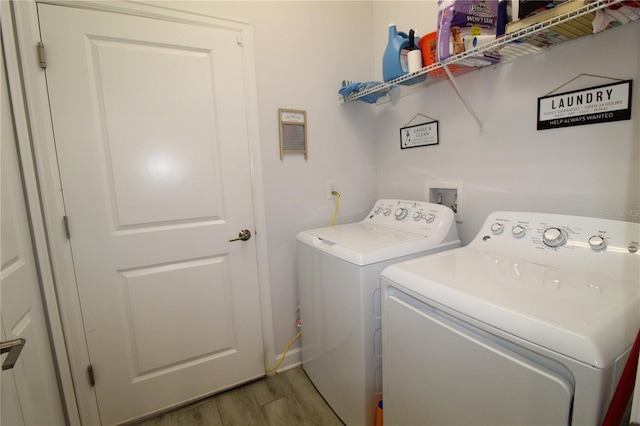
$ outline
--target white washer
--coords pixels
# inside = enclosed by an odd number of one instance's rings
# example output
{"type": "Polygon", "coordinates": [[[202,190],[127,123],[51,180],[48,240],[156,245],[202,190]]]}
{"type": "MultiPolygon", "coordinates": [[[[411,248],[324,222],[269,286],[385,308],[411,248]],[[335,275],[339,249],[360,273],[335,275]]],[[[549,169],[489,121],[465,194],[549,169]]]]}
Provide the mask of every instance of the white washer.
{"type": "Polygon", "coordinates": [[[640,265],[640,224],[609,220],[560,215],[510,212],[495,212],[489,216],[476,238],[466,247],[390,266],[382,272],[384,415],[385,423],[394,425],[447,424],[499,425],[504,424],[555,424],[592,425],[601,424],[640,325],[639,303],[640,265]]]}
{"type": "Polygon", "coordinates": [[[381,315],[380,272],[392,263],[460,246],[453,211],[447,207],[425,202],[387,199],[376,202],[371,212],[361,222],[300,232],[297,237],[297,272],[302,332],[302,351],[303,369],[320,393],[344,423],[348,425],[372,425],[382,388],[380,319],[381,315]]]}

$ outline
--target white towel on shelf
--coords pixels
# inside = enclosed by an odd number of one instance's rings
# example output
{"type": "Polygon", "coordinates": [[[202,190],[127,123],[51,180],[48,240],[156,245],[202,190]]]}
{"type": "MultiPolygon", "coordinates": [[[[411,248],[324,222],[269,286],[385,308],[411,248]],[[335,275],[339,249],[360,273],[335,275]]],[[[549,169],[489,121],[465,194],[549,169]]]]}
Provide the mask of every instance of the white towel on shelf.
{"type": "Polygon", "coordinates": [[[594,34],[602,31],[606,29],[611,21],[615,20],[601,9],[596,11],[594,20],[592,22],[593,32],[594,34]]]}

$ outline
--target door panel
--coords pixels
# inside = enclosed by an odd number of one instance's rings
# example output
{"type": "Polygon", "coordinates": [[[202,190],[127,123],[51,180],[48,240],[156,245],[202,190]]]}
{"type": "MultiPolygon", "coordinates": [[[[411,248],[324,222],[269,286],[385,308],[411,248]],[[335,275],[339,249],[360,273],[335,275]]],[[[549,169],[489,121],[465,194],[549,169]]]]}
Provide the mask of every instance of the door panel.
{"type": "Polygon", "coordinates": [[[134,347],[139,376],[175,365],[183,360],[193,360],[203,357],[213,358],[226,355],[237,345],[231,332],[233,319],[226,303],[231,290],[228,286],[229,282],[225,257],[218,257],[172,265],[124,272],[123,277],[127,291],[127,296],[131,322],[130,327],[137,336],[134,347]],[[208,332],[192,342],[190,329],[196,325],[208,332]],[[200,312],[210,312],[209,315],[200,316],[200,312]],[[182,285],[178,287],[173,283],[181,281],[182,285]],[[157,351],[160,346],[163,350],[157,351]]]}
{"type": "Polygon", "coordinates": [[[38,5],[41,32],[48,59],[46,73],[63,195],[71,236],[70,241],[88,349],[95,376],[98,405],[102,422],[108,424],[129,420],[224,389],[264,374],[263,351],[255,240],[230,242],[242,228],[254,228],[245,104],[242,47],[237,43],[238,30],[169,22],[133,16],[48,5],[38,5]]]}
{"type": "Polygon", "coordinates": [[[103,98],[104,112],[102,126],[108,136],[104,138],[105,169],[112,173],[111,180],[112,208],[116,214],[114,221],[117,229],[128,229],[157,224],[168,225],[178,222],[198,222],[223,218],[220,169],[220,156],[215,143],[216,118],[214,80],[211,52],[175,46],[151,46],[139,43],[90,39],[94,62],[95,91],[103,98]],[[134,132],[131,125],[132,116],[136,120],[134,132]],[[167,106],[166,99],[171,99],[176,102],[167,106]],[[197,81],[207,85],[202,87],[193,83],[197,81]],[[153,70],[153,79],[147,75],[153,70]]]}

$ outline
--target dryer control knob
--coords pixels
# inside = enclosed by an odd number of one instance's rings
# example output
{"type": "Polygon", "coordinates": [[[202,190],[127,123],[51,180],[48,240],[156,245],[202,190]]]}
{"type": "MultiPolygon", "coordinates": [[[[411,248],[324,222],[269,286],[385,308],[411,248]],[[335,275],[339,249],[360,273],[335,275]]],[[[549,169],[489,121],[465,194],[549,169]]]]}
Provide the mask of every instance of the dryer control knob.
{"type": "Polygon", "coordinates": [[[526,230],[523,226],[519,225],[515,225],[512,229],[512,235],[516,238],[520,238],[524,236],[526,232],[526,230]]]}
{"type": "Polygon", "coordinates": [[[606,248],[606,241],[604,237],[597,235],[593,235],[593,236],[589,238],[588,242],[590,247],[595,250],[602,250],[606,248]]]}
{"type": "Polygon", "coordinates": [[[543,240],[544,244],[550,247],[559,247],[563,245],[567,242],[567,234],[559,228],[553,227],[545,230],[543,234],[543,240]]]}
{"type": "Polygon", "coordinates": [[[401,220],[407,217],[408,213],[408,210],[405,208],[397,208],[395,212],[395,216],[396,220],[401,220]]]}
{"type": "Polygon", "coordinates": [[[495,223],[491,225],[491,229],[492,233],[497,235],[498,234],[502,233],[503,229],[504,231],[504,226],[500,223],[495,223]]]}
{"type": "Polygon", "coordinates": [[[416,222],[417,221],[421,220],[424,216],[423,212],[422,211],[418,211],[413,214],[413,218],[416,222]]]}
{"type": "Polygon", "coordinates": [[[430,213],[429,213],[425,215],[425,219],[427,223],[430,223],[434,221],[436,217],[434,214],[430,213]]]}

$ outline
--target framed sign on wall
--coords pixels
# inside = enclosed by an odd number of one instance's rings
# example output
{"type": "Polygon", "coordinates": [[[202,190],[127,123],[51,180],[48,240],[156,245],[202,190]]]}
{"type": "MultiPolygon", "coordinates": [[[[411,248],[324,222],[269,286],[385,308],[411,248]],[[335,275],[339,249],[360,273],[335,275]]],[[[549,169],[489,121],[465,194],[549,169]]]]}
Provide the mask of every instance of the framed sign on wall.
{"type": "Polygon", "coordinates": [[[413,148],[418,147],[435,145],[439,145],[439,137],[438,120],[435,120],[425,115],[418,113],[404,127],[400,128],[400,145],[401,149],[413,148]],[[410,124],[420,118],[421,123],[412,125],[410,124]]]}
{"type": "Polygon", "coordinates": [[[285,154],[304,154],[305,159],[307,159],[307,134],[306,111],[301,110],[283,109],[278,109],[280,137],[280,158],[283,159],[285,154]]]}
{"type": "Polygon", "coordinates": [[[541,130],[625,120],[631,120],[632,80],[621,80],[616,82],[563,93],[551,94],[538,98],[537,130],[541,130]]]}

